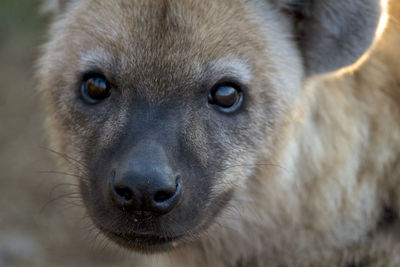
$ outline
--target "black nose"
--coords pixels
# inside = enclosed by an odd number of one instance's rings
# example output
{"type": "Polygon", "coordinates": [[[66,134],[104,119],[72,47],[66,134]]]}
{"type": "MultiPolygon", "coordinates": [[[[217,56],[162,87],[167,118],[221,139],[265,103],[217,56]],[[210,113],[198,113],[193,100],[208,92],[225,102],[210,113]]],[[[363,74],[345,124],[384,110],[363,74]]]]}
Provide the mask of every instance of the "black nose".
{"type": "Polygon", "coordinates": [[[110,178],[110,186],[112,197],[117,206],[123,209],[133,209],[139,211],[149,211],[164,214],[172,210],[176,205],[181,194],[182,182],[179,176],[176,177],[174,184],[157,181],[153,178],[151,179],[123,179],[123,181],[116,182],[114,174],[110,178]]]}
{"type": "Polygon", "coordinates": [[[137,149],[122,161],[118,164],[118,168],[114,169],[111,174],[109,182],[109,187],[111,196],[115,205],[123,210],[148,211],[160,214],[165,214],[171,211],[177,204],[182,192],[182,180],[179,174],[173,171],[168,162],[164,152],[160,146],[155,144],[137,149]]]}

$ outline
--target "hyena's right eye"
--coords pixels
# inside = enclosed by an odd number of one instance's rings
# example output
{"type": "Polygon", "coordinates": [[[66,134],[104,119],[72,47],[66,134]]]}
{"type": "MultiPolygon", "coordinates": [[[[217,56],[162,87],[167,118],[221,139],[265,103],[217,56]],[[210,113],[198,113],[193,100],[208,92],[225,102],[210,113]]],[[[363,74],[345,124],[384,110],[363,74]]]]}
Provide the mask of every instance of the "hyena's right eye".
{"type": "Polygon", "coordinates": [[[107,98],[111,95],[111,87],[109,83],[105,78],[104,76],[100,75],[90,75],[84,79],[81,85],[81,93],[83,100],[89,104],[96,104],[102,100],[106,99],[107,98]]]}

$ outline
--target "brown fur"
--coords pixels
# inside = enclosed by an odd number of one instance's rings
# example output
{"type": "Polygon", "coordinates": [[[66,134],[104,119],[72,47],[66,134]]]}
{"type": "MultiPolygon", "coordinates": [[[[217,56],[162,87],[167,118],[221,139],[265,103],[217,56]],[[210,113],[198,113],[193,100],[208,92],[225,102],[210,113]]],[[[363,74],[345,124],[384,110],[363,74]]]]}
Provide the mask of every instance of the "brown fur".
{"type": "MultiPolygon", "coordinates": [[[[53,27],[51,40],[45,48],[46,52],[41,61],[39,74],[40,84],[49,108],[49,121],[54,145],[60,151],[86,164],[87,160],[78,148],[85,147],[83,140],[91,137],[90,131],[95,123],[77,108],[69,108],[74,98],[68,87],[71,80],[76,80],[76,73],[84,70],[87,64],[102,65],[116,77],[129,77],[121,87],[134,83],[139,88],[161,87],[170,84],[188,85],[208,74],[198,70],[203,62],[215,62],[215,69],[219,67],[220,55],[240,53],[250,66],[252,78],[248,129],[237,130],[241,145],[236,145],[227,132],[217,133],[226,140],[225,149],[232,151],[224,164],[242,168],[227,168],[220,184],[221,190],[235,189],[234,197],[206,231],[166,255],[140,257],[144,262],[136,266],[153,263],[178,266],[400,266],[400,230],[397,216],[400,212],[399,174],[400,128],[399,120],[400,74],[400,3],[396,0],[390,0],[388,26],[372,51],[354,66],[339,72],[308,79],[299,91],[304,73],[299,51],[282,33],[290,32],[289,21],[272,13],[264,16],[265,21],[261,21],[254,6],[242,1],[178,1],[161,9],[158,2],[142,1],[95,1],[67,7],[70,11],[61,16],[53,27]],[[163,30],[163,25],[175,25],[178,29],[184,27],[190,34],[186,36],[172,30],[163,30]],[[119,28],[131,28],[130,22],[142,26],[135,32],[120,31],[119,28]],[[136,14],[129,20],[127,10],[136,10],[136,14]],[[143,31],[154,34],[153,38],[142,35],[143,31]],[[128,71],[133,67],[139,71],[133,75],[128,71]],[[191,10],[196,16],[187,16],[187,10],[191,10]],[[169,16],[168,8],[174,9],[173,16],[169,16]],[[153,47],[153,54],[148,54],[148,47],[153,47]],[[88,56],[83,64],[82,53],[88,56]],[[228,29],[221,22],[230,23],[228,29]],[[99,15],[91,10],[102,10],[99,15]],[[160,78],[153,73],[163,73],[160,78]],[[267,31],[269,36],[259,35],[267,31]],[[259,25],[269,25],[261,29],[259,25]],[[94,28],[95,34],[89,34],[94,28]]],[[[124,97],[129,98],[136,94],[158,104],[166,98],[190,97],[191,91],[176,92],[175,88],[166,86],[164,90],[122,91],[124,97]]],[[[101,142],[111,144],[127,121],[124,113],[126,102],[122,102],[120,113],[111,114],[112,119],[104,126],[101,142]]],[[[197,150],[202,164],[208,164],[204,130],[201,123],[186,127],[190,132],[188,140],[197,150]]],[[[254,1],[259,7],[265,5],[260,1],[254,1]]],[[[193,116],[195,122],[202,122],[199,117],[193,116]]]]}

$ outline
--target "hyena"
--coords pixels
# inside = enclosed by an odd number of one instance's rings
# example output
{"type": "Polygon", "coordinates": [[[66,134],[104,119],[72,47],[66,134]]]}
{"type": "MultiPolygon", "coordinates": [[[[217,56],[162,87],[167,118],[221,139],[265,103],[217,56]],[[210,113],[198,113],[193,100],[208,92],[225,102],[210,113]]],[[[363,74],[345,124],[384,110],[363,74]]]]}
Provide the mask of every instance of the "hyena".
{"type": "MultiPolygon", "coordinates": [[[[398,188],[400,139],[400,69],[399,60],[400,30],[395,20],[390,19],[382,37],[370,49],[384,4],[377,0],[52,0],[47,4],[54,12],[54,21],[38,67],[39,86],[47,107],[48,125],[53,147],[68,159],[67,165],[79,179],[81,195],[89,216],[100,231],[111,240],[138,253],[143,261],[136,266],[145,266],[151,254],[160,255],[159,264],[181,266],[400,266],[400,234],[397,217],[400,207],[398,188]]],[[[389,2],[389,18],[400,13],[398,0],[389,2]]]]}

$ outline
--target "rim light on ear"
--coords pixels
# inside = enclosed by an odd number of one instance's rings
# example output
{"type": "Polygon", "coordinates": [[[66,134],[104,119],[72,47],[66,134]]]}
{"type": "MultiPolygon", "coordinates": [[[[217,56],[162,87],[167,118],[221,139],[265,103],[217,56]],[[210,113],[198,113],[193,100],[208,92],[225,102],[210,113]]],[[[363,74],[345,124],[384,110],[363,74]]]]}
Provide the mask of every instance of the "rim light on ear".
{"type": "Polygon", "coordinates": [[[336,72],[335,73],[336,76],[340,76],[347,73],[352,73],[356,70],[368,59],[372,49],[382,36],[386,29],[388,25],[389,18],[388,7],[388,0],[381,0],[381,8],[382,12],[377,28],[375,35],[374,42],[371,46],[369,50],[364,53],[355,63],[349,66],[340,69],[336,72]]]}
{"type": "Polygon", "coordinates": [[[378,25],[375,37],[376,40],[380,38],[385,30],[388,24],[389,17],[388,10],[388,0],[381,0],[381,7],[382,13],[381,18],[378,25]]]}

